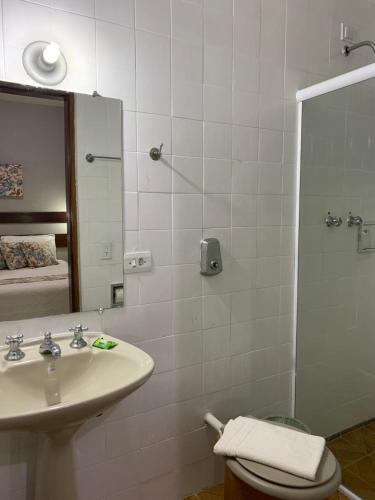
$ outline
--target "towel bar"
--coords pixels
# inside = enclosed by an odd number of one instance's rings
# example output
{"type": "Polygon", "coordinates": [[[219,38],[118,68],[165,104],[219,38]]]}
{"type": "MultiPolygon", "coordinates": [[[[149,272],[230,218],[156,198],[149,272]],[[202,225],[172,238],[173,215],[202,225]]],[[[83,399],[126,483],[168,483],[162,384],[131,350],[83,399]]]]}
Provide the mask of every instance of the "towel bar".
{"type": "Polygon", "coordinates": [[[90,153],[86,154],[85,158],[87,162],[92,163],[97,159],[116,160],[120,161],[123,159],[120,157],[108,156],[104,156],[94,155],[90,153]]]}

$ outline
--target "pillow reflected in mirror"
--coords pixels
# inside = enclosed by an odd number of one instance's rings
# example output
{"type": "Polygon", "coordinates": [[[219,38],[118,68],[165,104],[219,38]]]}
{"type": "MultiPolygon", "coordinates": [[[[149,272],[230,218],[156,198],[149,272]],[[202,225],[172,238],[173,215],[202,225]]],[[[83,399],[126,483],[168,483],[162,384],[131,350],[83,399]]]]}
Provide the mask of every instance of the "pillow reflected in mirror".
{"type": "Polygon", "coordinates": [[[11,270],[19,269],[22,268],[27,267],[28,264],[23,251],[21,242],[11,242],[7,243],[1,242],[0,245],[0,249],[6,263],[6,266],[11,270]]]}
{"type": "Polygon", "coordinates": [[[7,268],[7,267],[5,259],[2,253],[1,248],[0,250],[0,270],[8,269],[7,268]]]}
{"type": "Polygon", "coordinates": [[[56,258],[56,250],[50,241],[38,242],[25,241],[21,243],[23,252],[27,263],[28,267],[34,268],[39,267],[44,267],[58,264],[58,260],[56,258]]]}

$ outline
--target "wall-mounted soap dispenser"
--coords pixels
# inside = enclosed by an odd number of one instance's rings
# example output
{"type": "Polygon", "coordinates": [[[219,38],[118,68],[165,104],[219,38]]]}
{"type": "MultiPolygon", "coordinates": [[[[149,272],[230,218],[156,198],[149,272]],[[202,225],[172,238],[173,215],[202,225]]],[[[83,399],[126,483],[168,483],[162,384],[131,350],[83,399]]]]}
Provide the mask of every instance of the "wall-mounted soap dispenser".
{"type": "Polygon", "coordinates": [[[222,263],[220,247],[220,243],[218,239],[214,238],[208,238],[201,241],[201,275],[216,275],[222,272],[223,268],[222,263]]]}

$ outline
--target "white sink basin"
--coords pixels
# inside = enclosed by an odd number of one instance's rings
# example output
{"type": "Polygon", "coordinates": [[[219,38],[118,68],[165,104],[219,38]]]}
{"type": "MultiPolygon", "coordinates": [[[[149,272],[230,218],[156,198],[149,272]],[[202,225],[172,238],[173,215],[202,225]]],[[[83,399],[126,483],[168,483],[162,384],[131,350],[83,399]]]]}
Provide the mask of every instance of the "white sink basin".
{"type": "Polygon", "coordinates": [[[70,424],[79,423],[125,397],[143,384],[150,376],[155,365],[151,357],[141,350],[127,343],[105,335],[106,339],[118,341],[118,346],[110,350],[103,350],[92,346],[93,341],[102,334],[95,332],[84,336],[89,345],[81,349],[73,349],[68,345],[72,339],[72,334],[54,335],[53,340],[60,345],[62,353],[60,358],[54,359],[49,355],[43,356],[38,351],[42,338],[21,344],[26,357],[18,361],[5,361],[6,348],[0,349],[0,398],[2,403],[0,407],[0,430],[21,428],[33,430],[48,431],[62,428],[70,424]]]}
{"type": "Polygon", "coordinates": [[[3,358],[8,349],[4,347],[0,348],[0,430],[25,429],[39,432],[39,442],[37,462],[35,500],[76,500],[77,498],[71,438],[81,423],[122,399],[141,386],[151,375],[154,368],[154,363],[151,357],[141,350],[127,343],[105,335],[106,339],[118,342],[117,346],[110,350],[103,350],[92,346],[93,341],[102,335],[100,332],[91,332],[83,336],[89,345],[81,349],[72,349],[69,345],[72,339],[72,334],[53,335],[53,341],[61,346],[61,357],[53,359],[51,355],[41,355],[38,350],[43,338],[26,341],[20,346],[25,353],[25,357],[18,361],[7,361],[3,358]]]}

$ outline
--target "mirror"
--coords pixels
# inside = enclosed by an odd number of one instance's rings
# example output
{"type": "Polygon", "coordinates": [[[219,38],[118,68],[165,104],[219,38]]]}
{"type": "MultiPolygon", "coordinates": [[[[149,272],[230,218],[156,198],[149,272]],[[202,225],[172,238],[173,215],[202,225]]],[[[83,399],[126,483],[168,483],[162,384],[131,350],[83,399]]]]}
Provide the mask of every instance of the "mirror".
{"type": "Polygon", "coordinates": [[[122,104],[120,100],[51,90],[0,82],[0,321],[18,320],[49,315],[122,306],[123,302],[122,142],[122,104]]]}

